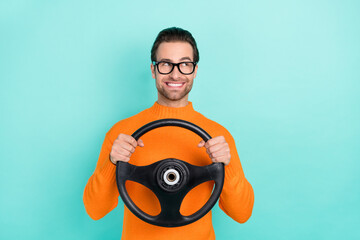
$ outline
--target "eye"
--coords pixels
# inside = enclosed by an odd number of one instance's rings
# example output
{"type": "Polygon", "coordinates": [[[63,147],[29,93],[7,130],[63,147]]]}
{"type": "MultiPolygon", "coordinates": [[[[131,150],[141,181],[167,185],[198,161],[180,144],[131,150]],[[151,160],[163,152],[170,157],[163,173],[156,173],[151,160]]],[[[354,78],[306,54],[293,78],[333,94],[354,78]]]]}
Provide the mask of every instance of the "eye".
{"type": "Polygon", "coordinates": [[[167,62],[160,62],[160,66],[164,67],[168,67],[171,66],[171,63],[167,62]]]}

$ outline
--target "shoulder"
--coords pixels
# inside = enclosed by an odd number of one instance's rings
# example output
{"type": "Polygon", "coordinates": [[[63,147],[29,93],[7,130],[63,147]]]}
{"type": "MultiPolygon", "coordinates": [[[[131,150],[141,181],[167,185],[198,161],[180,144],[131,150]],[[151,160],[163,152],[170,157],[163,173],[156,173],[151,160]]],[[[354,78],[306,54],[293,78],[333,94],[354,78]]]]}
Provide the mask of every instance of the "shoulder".
{"type": "Polygon", "coordinates": [[[107,133],[106,135],[112,140],[116,139],[119,134],[121,133],[125,134],[130,135],[137,129],[143,125],[145,120],[146,122],[148,109],[146,109],[130,117],[121,120],[114,124],[107,133]]]}
{"type": "Polygon", "coordinates": [[[222,125],[219,123],[212,120],[197,112],[198,115],[201,120],[198,125],[199,126],[204,129],[207,133],[209,133],[212,138],[223,136],[230,147],[230,149],[235,149],[236,151],[236,145],[235,140],[231,133],[222,125]]]}
{"type": "Polygon", "coordinates": [[[198,121],[197,121],[200,127],[201,127],[206,131],[213,137],[220,136],[228,137],[232,138],[232,137],[230,133],[224,126],[217,122],[211,119],[196,111],[196,113],[198,121]]]}

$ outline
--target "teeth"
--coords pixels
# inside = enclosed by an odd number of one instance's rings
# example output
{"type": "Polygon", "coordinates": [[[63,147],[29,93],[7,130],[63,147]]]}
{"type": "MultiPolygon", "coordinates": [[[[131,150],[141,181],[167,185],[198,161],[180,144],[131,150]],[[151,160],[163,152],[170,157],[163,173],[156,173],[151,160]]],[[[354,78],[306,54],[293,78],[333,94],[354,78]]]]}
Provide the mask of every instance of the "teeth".
{"type": "Polygon", "coordinates": [[[178,84],[179,83],[168,83],[169,86],[174,87],[179,87],[183,85],[182,83],[178,84]]]}

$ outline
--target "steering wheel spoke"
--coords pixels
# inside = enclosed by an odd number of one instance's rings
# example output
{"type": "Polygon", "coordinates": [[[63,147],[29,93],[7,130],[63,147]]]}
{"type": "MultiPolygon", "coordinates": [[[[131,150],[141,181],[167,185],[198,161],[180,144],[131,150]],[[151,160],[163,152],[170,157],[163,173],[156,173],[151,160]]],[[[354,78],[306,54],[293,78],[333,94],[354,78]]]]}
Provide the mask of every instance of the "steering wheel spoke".
{"type": "Polygon", "coordinates": [[[189,188],[191,189],[197,186],[202,183],[213,180],[215,180],[211,171],[214,167],[213,168],[213,164],[201,167],[200,166],[196,166],[189,164],[187,164],[190,174],[189,181],[189,188]]]}
{"type": "Polygon", "coordinates": [[[185,194],[181,192],[175,192],[177,193],[173,193],[161,194],[157,195],[160,202],[161,208],[162,210],[159,217],[164,219],[165,220],[170,221],[174,221],[181,216],[180,211],[181,203],[185,196],[185,194]]]}
{"type": "Polygon", "coordinates": [[[124,168],[125,168],[125,173],[127,174],[122,174],[123,171],[119,171],[119,177],[125,180],[125,181],[128,180],[136,182],[141,184],[148,188],[152,191],[157,191],[158,187],[155,183],[154,170],[158,164],[159,163],[155,163],[147,166],[138,166],[130,164],[131,163],[120,162],[119,169],[124,168]]]}

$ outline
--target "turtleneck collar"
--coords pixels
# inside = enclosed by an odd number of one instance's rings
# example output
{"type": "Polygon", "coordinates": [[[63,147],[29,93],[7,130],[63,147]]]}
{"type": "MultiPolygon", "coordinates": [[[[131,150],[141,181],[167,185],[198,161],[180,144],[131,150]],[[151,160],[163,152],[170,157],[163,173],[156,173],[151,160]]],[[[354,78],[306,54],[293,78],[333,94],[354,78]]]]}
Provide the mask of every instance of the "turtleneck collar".
{"type": "Polygon", "coordinates": [[[186,106],[182,107],[169,107],[158,104],[160,103],[155,102],[153,106],[150,108],[149,109],[152,114],[156,115],[159,119],[166,118],[184,118],[188,117],[193,114],[194,114],[195,110],[193,109],[192,102],[188,101],[188,103],[186,106]]]}

